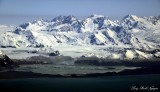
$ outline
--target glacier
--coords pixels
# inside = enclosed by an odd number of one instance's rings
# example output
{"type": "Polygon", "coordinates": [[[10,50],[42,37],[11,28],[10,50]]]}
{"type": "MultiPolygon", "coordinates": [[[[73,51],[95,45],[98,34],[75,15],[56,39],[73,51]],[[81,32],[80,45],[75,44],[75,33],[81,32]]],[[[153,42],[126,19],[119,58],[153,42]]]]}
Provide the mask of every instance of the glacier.
{"type": "Polygon", "coordinates": [[[103,15],[92,15],[85,19],[81,20],[78,19],[72,15],[67,16],[59,16],[51,20],[46,20],[42,19],[31,22],[21,24],[17,26],[13,25],[0,25],[0,50],[4,52],[11,58],[25,58],[33,56],[44,55],[48,55],[43,53],[53,52],[57,50],[61,53],[59,54],[65,56],[70,56],[74,58],[83,56],[88,57],[96,56],[100,58],[121,59],[127,59],[131,60],[136,58],[147,59],[156,58],[160,58],[160,16],[158,17],[153,16],[147,17],[139,17],[135,15],[129,15],[125,16],[122,20],[115,20],[117,21],[112,20],[108,17],[103,15]],[[26,50],[31,51],[36,51],[39,53],[27,53],[26,50]],[[15,53],[17,49],[19,52],[15,53]]]}

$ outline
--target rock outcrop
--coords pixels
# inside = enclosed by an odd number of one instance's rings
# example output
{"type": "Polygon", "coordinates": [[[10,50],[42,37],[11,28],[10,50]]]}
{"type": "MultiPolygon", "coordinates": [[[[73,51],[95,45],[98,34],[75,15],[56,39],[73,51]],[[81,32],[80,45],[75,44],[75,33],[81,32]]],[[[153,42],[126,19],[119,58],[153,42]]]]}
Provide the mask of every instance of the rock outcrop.
{"type": "Polygon", "coordinates": [[[3,68],[12,68],[16,66],[16,64],[5,54],[1,51],[0,52],[0,70],[3,68]]]}

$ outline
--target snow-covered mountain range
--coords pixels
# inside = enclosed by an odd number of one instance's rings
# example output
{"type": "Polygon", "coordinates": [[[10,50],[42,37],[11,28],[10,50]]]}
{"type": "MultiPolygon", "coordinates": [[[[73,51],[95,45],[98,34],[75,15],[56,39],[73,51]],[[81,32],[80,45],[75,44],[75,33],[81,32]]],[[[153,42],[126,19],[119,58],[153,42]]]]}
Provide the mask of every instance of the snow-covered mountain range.
{"type": "MultiPolygon", "coordinates": [[[[95,46],[93,47],[103,46],[103,51],[107,51],[102,54],[107,54],[106,57],[112,56],[112,58],[119,58],[125,55],[125,57],[133,59],[135,57],[143,56],[145,58],[156,57],[160,57],[160,17],[156,17],[152,16],[148,17],[140,17],[133,15],[129,15],[125,16],[122,20],[118,21],[114,21],[105,16],[101,15],[92,15],[84,20],[80,20],[73,16],[59,16],[49,21],[47,20],[39,19],[41,20],[36,20],[32,22],[22,24],[18,26],[7,26],[1,25],[0,28],[0,46],[3,47],[27,48],[33,47],[34,48],[51,48],[58,49],[54,47],[57,46],[81,46],[82,48],[86,46],[95,46]],[[112,53],[109,56],[108,53],[112,53]]],[[[88,52],[87,55],[89,55],[88,52]]]]}

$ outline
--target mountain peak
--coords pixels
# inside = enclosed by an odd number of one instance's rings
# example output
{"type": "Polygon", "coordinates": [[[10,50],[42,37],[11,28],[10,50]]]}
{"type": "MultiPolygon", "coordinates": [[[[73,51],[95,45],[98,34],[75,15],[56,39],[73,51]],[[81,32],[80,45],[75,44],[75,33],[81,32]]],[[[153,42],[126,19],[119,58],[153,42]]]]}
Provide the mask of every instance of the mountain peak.
{"type": "Polygon", "coordinates": [[[93,14],[88,18],[99,18],[103,17],[104,18],[106,16],[102,15],[93,14]]]}
{"type": "Polygon", "coordinates": [[[71,18],[76,19],[76,17],[72,15],[68,15],[67,18],[71,18]]]}
{"type": "Polygon", "coordinates": [[[69,16],[59,16],[55,17],[52,21],[58,21],[66,19],[66,18],[71,19],[76,19],[76,17],[72,15],[67,15],[69,16]]]}
{"type": "Polygon", "coordinates": [[[47,24],[45,23],[49,21],[42,19],[38,19],[36,20],[32,21],[34,22],[29,22],[29,24],[35,24],[42,25],[47,24]]]}
{"type": "Polygon", "coordinates": [[[33,23],[36,22],[41,22],[39,21],[43,22],[46,22],[47,20],[40,18],[41,19],[34,20],[33,23]]]}
{"type": "Polygon", "coordinates": [[[65,16],[58,16],[51,20],[53,22],[57,22],[62,21],[67,17],[65,16]]]}
{"type": "Polygon", "coordinates": [[[122,19],[125,20],[127,19],[128,20],[135,20],[136,21],[140,18],[138,16],[134,15],[127,15],[122,19]]]}
{"type": "Polygon", "coordinates": [[[68,23],[72,23],[72,22],[77,20],[76,17],[72,16],[74,15],[70,15],[68,16],[59,16],[53,19],[51,22],[57,22],[61,24],[68,23]]]}

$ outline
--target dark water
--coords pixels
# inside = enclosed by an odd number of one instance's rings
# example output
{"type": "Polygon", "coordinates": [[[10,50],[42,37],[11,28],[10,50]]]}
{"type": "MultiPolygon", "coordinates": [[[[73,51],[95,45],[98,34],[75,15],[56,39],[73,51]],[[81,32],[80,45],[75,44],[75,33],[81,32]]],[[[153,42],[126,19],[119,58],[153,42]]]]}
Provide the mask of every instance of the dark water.
{"type": "Polygon", "coordinates": [[[143,91],[144,92],[148,91],[153,92],[160,91],[160,74],[155,74],[153,75],[141,75],[115,76],[98,77],[94,78],[43,78],[19,79],[9,79],[3,80],[5,79],[0,80],[0,89],[3,90],[3,89],[5,90],[4,92],[8,91],[13,92],[106,92],[121,91],[119,92],[125,91],[129,91],[138,92],[134,89],[131,88],[133,87],[137,87],[139,91],[143,91]],[[150,87],[155,88],[158,88],[158,90],[156,89],[154,91],[149,89],[150,87]],[[139,89],[142,87],[148,87],[148,89],[139,89]]]}

